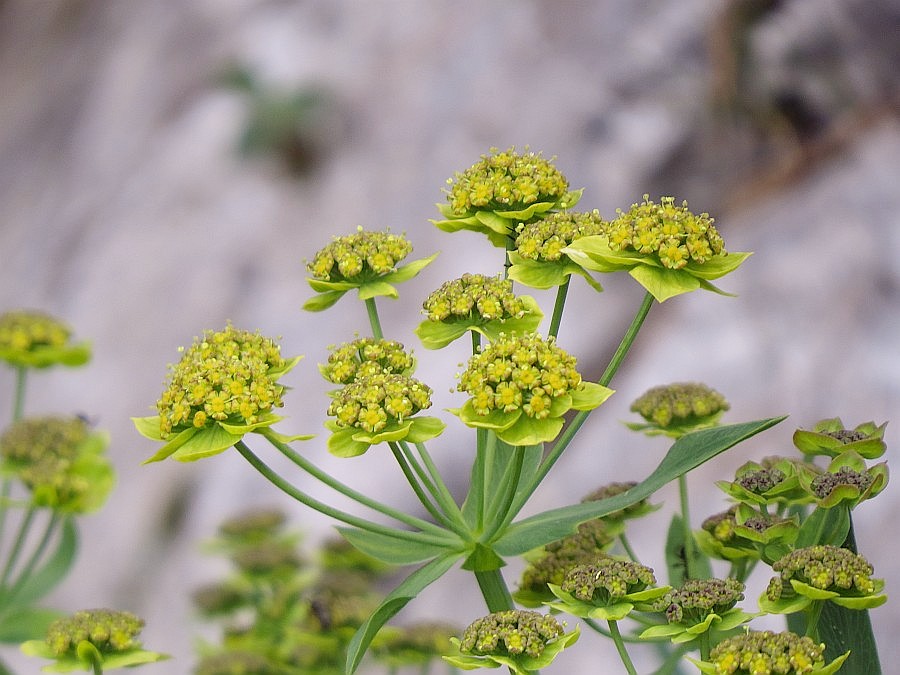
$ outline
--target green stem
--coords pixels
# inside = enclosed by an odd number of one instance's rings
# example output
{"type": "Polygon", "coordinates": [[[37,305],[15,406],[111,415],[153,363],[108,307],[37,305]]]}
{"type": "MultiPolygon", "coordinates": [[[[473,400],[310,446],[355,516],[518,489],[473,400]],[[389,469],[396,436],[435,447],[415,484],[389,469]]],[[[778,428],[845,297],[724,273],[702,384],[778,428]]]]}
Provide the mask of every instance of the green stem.
{"type": "Polygon", "coordinates": [[[446,530],[424,520],[400,511],[367,496],[351,488],[317,467],[285,443],[281,441],[272,434],[263,431],[261,434],[290,461],[316,479],[348,498],[375,511],[414,528],[425,531],[430,531],[436,534],[444,534],[446,530]]]}
{"type": "Polygon", "coordinates": [[[701,658],[702,661],[708,661],[711,648],[710,631],[704,631],[699,637],[699,643],[701,658]]]}
{"type": "Polygon", "coordinates": [[[568,290],[571,276],[567,276],[565,282],[558,287],[551,323],[548,334],[557,338],[559,330],[568,290]]]}
{"type": "Polygon", "coordinates": [[[22,418],[24,411],[25,393],[26,389],[27,371],[27,367],[19,365],[15,367],[15,389],[13,411],[13,422],[17,421],[22,418]]]}
{"type": "Polygon", "coordinates": [[[4,567],[0,581],[0,588],[6,588],[7,584],[24,546],[29,531],[36,511],[34,507],[29,506],[21,523],[11,551],[4,567]]]}
{"type": "Polygon", "coordinates": [[[682,474],[678,478],[680,500],[681,518],[683,531],[682,535],[683,539],[685,563],[685,579],[691,579],[696,578],[696,570],[694,569],[695,555],[693,534],[690,523],[689,502],[687,480],[686,476],[682,474]]]}
{"type": "Polygon", "coordinates": [[[481,487],[483,492],[481,502],[483,504],[481,526],[488,524],[484,517],[486,508],[490,505],[493,483],[493,470],[495,459],[496,448],[498,439],[494,432],[488,430],[485,442],[483,454],[483,470],[481,487]]]}
{"type": "Polygon", "coordinates": [[[486,602],[489,612],[495,612],[515,609],[511,596],[499,569],[485,571],[474,571],[481,592],[486,602]]]}
{"type": "MultiPolygon", "coordinates": [[[[596,620],[588,618],[584,618],[583,621],[587,626],[599,634],[611,639],[614,637],[611,632],[599,624],[596,620]]],[[[624,643],[646,644],[646,641],[636,637],[624,636],[620,634],[620,638],[624,643]]]]}
{"type": "Polygon", "coordinates": [[[638,563],[641,562],[631,546],[629,540],[624,531],[618,537],[621,544],[626,553],[631,560],[638,563]]]}
{"type": "Polygon", "coordinates": [[[374,298],[368,298],[365,300],[369,321],[373,332],[373,336],[377,339],[383,339],[383,334],[374,298]]]}
{"type": "Polygon", "coordinates": [[[439,504],[447,515],[458,522],[463,528],[468,529],[459,506],[456,502],[446,484],[443,480],[424,443],[418,442],[415,446],[425,467],[432,479],[437,490],[435,497],[439,504]]]}
{"type": "Polygon", "coordinates": [[[426,493],[410,465],[410,460],[396,442],[389,442],[389,446],[407,481],[423,506],[435,520],[435,521],[456,532],[465,536],[465,530],[460,531],[456,529],[455,524],[437,508],[426,493]]]}
{"type": "Polygon", "coordinates": [[[628,654],[616,621],[608,620],[607,622],[610,634],[614,642],[620,657],[629,675],[637,675],[637,672],[628,654]]]}
{"type": "Polygon", "coordinates": [[[38,544],[29,559],[20,571],[15,581],[11,584],[8,592],[4,593],[0,599],[0,603],[6,604],[12,600],[21,590],[30,577],[47,548],[53,536],[56,532],[62,520],[58,513],[53,513],[38,544]]]}
{"type": "Polygon", "coordinates": [[[807,622],[806,635],[817,642],[819,641],[818,630],[819,619],[820,619],[825,602],[821,600],[814,600],[809,606],[806,613],[807,617],[807,622]]]}
{"type": "Polygon", "coordinates": [[[513,462],[508,465],[498,487],[496,499],[488,506],[486,522],[486,529],[482,538],[483,541],[490,541],[497,533],[502,533],[515,514],[509,511],[518,488],[524,461],[524,448],[516,447],[512,449],[514,454],[513,462]]]}
{"type": "Polygon", "coordinates": [[[427,534],[423,532],[410,532],[384,526],[350,514],[325,504],[306,494],[285,480],[253,453],[243,441],[239,440],[234,446],[243,457],[260,473],[276,487],[289,496],[312,509],[334,519],[360,529],[402,540],[418,543],[437,545],[445,547],[454,540],[446,538],[447,532],[425,521],[420,521],[443,533],[443,537],[427,534]]]}
{"type": "MultiPolygon", "coordinates": [[[[592,411],[588,410],[578,412],[564,430],[530,482],[526,489],[521,492],[513,507],[513,511],[517,513],[531,496],[558,460],[577,432],[585,422],[592,411]]],[[[644,297],[641,304],[632,320],[611,360],[600,379],[599,384],[607,387],[621,365],[634,342],[640,329],[654,302],[654,297],[648,292],[644,297]]]]}

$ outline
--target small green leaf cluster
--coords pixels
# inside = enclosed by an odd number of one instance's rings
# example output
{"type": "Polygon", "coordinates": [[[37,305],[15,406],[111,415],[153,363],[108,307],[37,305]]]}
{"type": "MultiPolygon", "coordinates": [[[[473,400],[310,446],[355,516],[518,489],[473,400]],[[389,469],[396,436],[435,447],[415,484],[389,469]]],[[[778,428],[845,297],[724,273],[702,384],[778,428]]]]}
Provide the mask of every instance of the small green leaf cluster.
{"type": "Polygon", "coordinates": [[[114,469],[105,454],[108,441],[105,434],[92,431],[86,421],[79,417],[46,416],[19,420],[0,436],[0,454],[3,458],[3,470],[19,478],[31,493],[31,505],[39,507],[47,507],[59,512],[71,514],[93,512],[104,504],[115,481],[114,469]]]}
{"type": "Polygon", "coordinates": [[[690,431],[714,425],[730,406],[722,394],[702,383],[680,382],[651,388],[633,402],[630,409],[639,414],[646,420],[647,424],[641,425],[629,424],[630,428],[652,434],[660,433],[676,437],[690,431]]]}
{"type": "Polygon", "coordinates": [[[0,315],[0,359],[16,367],[26,367],[43,368],[59,364],[70,366],[81,366],[90,359],[90,348],[86,343],[70,344],[71,330],[65,323],[46,313],[33,310],[14,310],[0,315]]]}
{"type": "Polygon", "coordinates": [[[712,648],[708,659],[701,662],[692,660],[706,675],[756,675],[766,673],[789,675],[795,673],[826,675],[836,672],[847,657],[847,653],[826,665],[824,655],[826,646],[806,636],[800,636],[791,632],[750,631],[725,639],[712,648]]]}

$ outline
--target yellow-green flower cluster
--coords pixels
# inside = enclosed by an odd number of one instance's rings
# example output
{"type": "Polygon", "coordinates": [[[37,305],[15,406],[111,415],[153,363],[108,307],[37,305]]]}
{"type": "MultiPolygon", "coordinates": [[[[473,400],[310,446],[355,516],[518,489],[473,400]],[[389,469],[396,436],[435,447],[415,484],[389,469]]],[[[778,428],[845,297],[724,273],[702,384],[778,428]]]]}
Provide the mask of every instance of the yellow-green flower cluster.
{"type": "Polygon", "coordinates": [[[825,645],[814,641],[809,637],[787,632],[775,633],[771,631],[751,631],[720,641],[710,652],[708,660],[703,663],[702,672],[718,675],[743,675],[809,673],[823,673],[825,645]]]}
{"type": "Polygon", "coordinates": [[[655,254],[664,268],[679,269],[691,262],[702,264],[711,257],[725,253],[724,242],[714,226],[712,218],[706,213],[696,215],[687,209],[687,201],[677,206],[673,197],[661,197],[659,205],[648,198],[646,194],[640,204],[633,204],[627,212],[617,211],[618,216],[607,224],[607,236],[610,248],[616,251],[632,251],[644,254],[655,254]]]}
{"type": "Polygon", "coordinates": [[[447,199],[454,215],[462,216],[478,210],[521,210],[537,202],[556,202],[568,192],[568,181],[552,162],[526,148],[521,155],[512,147],[503,152],[494,147],[475,164],[461,173],[457,172],[449,182],[451,186],[448,192],[447,199]]]}
{"type": "Polygon", "coordinates": [[[522,336],[504,336],[470,359],[467,369],[461,375],[458,390],[469,394],[476,414],[487,415],[496,410],[508,413],[519,410],[529,417],[543,419],[552,414],[554,401],[578,387],[582,379],[576,368],[576,359],[557,346],[552,338],[545,340],[536,334],[522,336]]]}
{"type": "Polygon", "coordinates": [[[397,235],[387,231],[366,231],[360,227],[356,233],[335,238],[315,255],[314,259],[307,264],[308,271],[316,279],[324,281],[336,281],[366,279],[384,275],[395,270],[397,264],[411,253],[413,249],[412,244],[402,235],[397,235]]]}
{"type": "Polygon", "coordinates": [[[92,609],[75,612],[72,616],[55,620],[48,628],[46,643],[55,655],[61,656],[75,651],[81,642],[88,641],[102,653],[124,651],[139,646],[137,639],[144,625],[143,620],[129,612],[106,609],[92,609]]]}
{"type": "Polygon", "coordinates": [[[497,277],[492,277],[479,274],[465,274],[461,277],[447,282],[429,295],[423,304],[423,308],[430,321],[441,321],[458,318],[475,318],[486,321],[514,318],[522,318],[527,308],[523,301],[514,295],[511,281],[497,277]]]}
{"type": "MultiPolygon", "coordinates": [[[[624,520],[640,517],[658,508],[650,504],[646,499],[642,499],[624,508],[605,515],[601,519],[609,525],[621,524],[624,520]]],[[[596,489],[582,498],[582,503],[607,499],[625,493],[637,485],[636,481],[626,481],[624,482],[611,482],[596,489]]]]}
{"type": "Polygon", "coordinates": [[[724,412],[729,409],[729,405],[723,395],[702,383],[674,383],[652,388],[635,400],[630,407],[631,411],[639,414],[647,421],[646,425],[628,425],[632,429],[645,431],[649,433],[666,433],[672,435],[680,435],[688,431],[715,424],[724,412]]]}
{"type": "Polygon", "coordinates": [[[401,343],[395,341],[366,337],[342,344],[332,350],[327,363],[319,368],[326,380],[336,384],[347,384],[357,379],[362,379],[376,374],[389,373],[405,374],[411,372],[415,366],[415,359],[407,352],[401,343]]]}
{"type": "Polygon", "coordinates": [[[90,359],[90,348],[85,344],[70,344],[71,330],[67,325],[46,313],[30,310],[14,310],[0,315],[0,358],[15,366],[44,368],[55,364],[74,366],[85,364],[90,359]]]}
{"type": "Polygon", "coordinates": [[[337,392],[328,409],[327,415],[334,417],[338,428],[352,427],[373,434],[380,432],[388,426],[398,423],[431,406],[431,388],[414,378],[402,374],[380,373],[351,382],[337,392]]]}
{"type": "Polygon", "coordinates": [[[735,579],[687,579],[680,588],[674,589],[657,601],[655,610],[665,612],[668,623],[693,623],[702,620],[710,614],[721,615],[734,607],[736,603],[744,598],[744,584],[735,579]]]}
{"type": "Polygon", "coordinates": [[[173,433],[191,427],[201,429],[215,422],[232,422],[246,425],[256,423],[261,415],[283,406],[282,394],[285,388],[276,381],[288,366],[274,341],[259,334],[236,329],[230,325],[220,332],[207,331],[186,350],[178,364],[171,367],[169,381],[157,404],[161,438],[166,439],[173,433]]]}
{"type": "Polygon", "coordinates": [[[480,655],[497,654],[517,655],[522,654],[535,658],[541,655],[548,642],[563,635],[563,627],[553,616],[527,610],[509,610],[494,613],[476,620],[465,629],[460,644],[460,651],[466,654],[480,655]]]}
{"type": "Polygon", "coordinates": [[[271,508],[260,508],[247,511],[237,516],[230,518],[222,523],[218,528],[219,534],[229,539],[241,541],[251,541],[275,534],[286,522],[286,514],[279,509],[271,508]]]}
{"type": "Polygon", "coordinates": [[[34,464],[49,456],[61,460],[71,460],[78,456],[79,448],[89,435],[89,427],[82,418],[74,417],[70,418],[50,416],[46,417],[21,419],[5,431],[0,439],[0,453],[7,461],[17,464],[34,464]]]}
{"type": "Polygon", "coordinates": [[[203,657],[194,671],[194,675],[269,675],[274,672],[274,666],[268,659],[257,653],[249,651],[228,650],[228,651],[203,657]]]}
{"type": "Polygon", "coordinates": [[[515,243],[515,250],[523,258],[535,261],[557,262],[565,256],[562,249],[581,237],[601,234],[605,225],[598,211],[588,212],[558,212],[549,214],[543,219],[522,225],[518,228],[515,243]]]}
{"type": "Polygon", "coordinates": [[[874,570],[871,564],[862,556],[844,548],[828,545],[817,545],[794,550],[773,564],[772,570],[780,574],[771,579],[766,590],[766,595],[770,601],[776,601],[786,595],[794,595],[788,582],[795,580],[816,589],[841,593],[851,592],[857,595],[868,595],[876,591],[876,582],[871,577],[874,570]]]}
{"type": "Polygon", "coordinates": [[[604,555],[599,557],[592,563],[577,566],[568,572],[560,587],[563,591],[570,593],[579,600],[590,601],[596,598],[605,601],[613,601],[655,584],[656,580],[652,569],[636,562],[623,560],[604,555]]]}

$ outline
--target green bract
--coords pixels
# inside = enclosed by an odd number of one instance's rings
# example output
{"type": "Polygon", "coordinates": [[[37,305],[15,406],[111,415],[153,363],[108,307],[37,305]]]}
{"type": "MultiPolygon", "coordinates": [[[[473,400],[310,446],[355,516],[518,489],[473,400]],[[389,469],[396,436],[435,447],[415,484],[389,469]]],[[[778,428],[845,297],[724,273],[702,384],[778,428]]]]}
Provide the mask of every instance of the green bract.
{"type": "Polygon", "coordinates": [[[884,454],[886,447],[883,437],[887,423],[876,426],[874,422],[866,422],[847,430],[839,418],[830,418],[817,423],[812,430],[798,429],[793,436],[793,442],[800,451],[808,455],[821,455],[834,457],[850,449],[866,459],[875,459],[884,454]]]}
{"type": "Polygon", "coordinates": [[[22,644],[21,649],[26,655],[52,659],[55,663],[42,667],[43,672],[60,673],[76,671],[94,671],[95,664],[106,671],[160,661],[169,658],[167,655],[143,650],[137,638],[143,626],[143,621],[132,613],[105,609],[80,610],[73,615],[55,621],[49,626],[46,640],[31,640],[22,644]]]}
{"type": "Polygon", "coordinates": [[[886,461],[868,468],[865,461],[856,451],[848,450],[834,457],[825,472],[818,473],[806,472],[801,473],[800,482],[820,507],[828,508],[842,504],[853,508],[863,501],[877,495],[886,487],[888,480],[888,470],[886,461]]]}
{"type": "Polygon", "coordinates": [[[732,498],[750,505],[761,506],[774,503],[791,504],[809,503],[812,499],[807,491],[803,489],[800,479],[801,474],[811,471],[815,471],[815,467],[784,457],[765,458],[761,463],[750,461],[741,466],[736,472],[734,481],[717,481],[716,485],[732,498]]]}
{"type": "Polygon", "coordinates": [[[526,148],[521,155],[512,148],[502,152],[495,148],[491,148],[491,154],[482,156],[480,161],[448,181],[447,204],[436,204],[445,219],[430,221],[440,229],[449,232],[467,230],[484,233],[495,246],[505,248],[518,225],[541,217],[550,211],[572,208],[580,199],[581,191],[569,192],[567,179],[546,159],[526,148]]]}
{"type": "Polygon", "coordinates": [[[645,194],[643,203],[633,204],[628,212],[617,211],[618,217],[607,224],[604,234],[580,238],[562,251],[586,269],[607,273],[625,270],[660,302],[680,294],[700,289],[726,294],[709,282],[735,270],[751,253],[726,253],[724,244],[708,214],[695,215],[688,210],[686,202],[676,206],[674,197],[662,197],[658,205],[645,194]]]}
{"type": "Polygon", "coordinates": [[[759,599],[760,610],[770,613],[793,613],[804,609],[814,602],[827,600],[849,609],[869,609],[883,605],[887,598],[883,593],[884,580],[870,578],[874,568],[864,557],[844,548],[827,545],[817,545],[794,550],[775,562],[771,568],[779,574],[771,579],[766,590],[759,599]]]}
{"type": "Polygon", "coordinates": [[[563,212],[551,213],[541,220],[518,226],[514,250],[509,252],[509,278],[532,288],[546,289],[562,285],[567,282],[571,274],[581,275],[596,291],[603,291],[601,287],[586,270],[568,256],[563,249],[577,239],[603,233],[603,222],[597,210],[587,213],[563,212]]]}
{"type": "Polygon", "coordinates": [[[771,563],[774,558],[780,557],[797,538],[799,531],[799,520],[797,516],[789,518],[774,517],[758,511],[744,503],[735,505],[727,511],[707,518],[702,524],[701,529],[695,532],[695,537],[701,549],[710,557],[732,561],[748,558],[764,560],[771,563]]]}
{"type": "MultiPolygon", "coordinates": [[[[236,329],[229,324],[223,331],[207,331],[185,351],[179,363],[171,367],[167,386],[157,404],[159,415],[132,419],[139,433],[150,439],[164,442],[163,447],[144,463],[159,461],[170,456],[179,461],[191,461],[221,453],[235,444],[248,432],[273,433],[269,427],[283,418],[274,413],[274,409],[283,406],[282,396],[285,388],[277,380],[292,369],[302,357],[285,360],[275,342],[258,334],[236,329]]],[[[312,435],[294,436],[288,440],[306,440],[312,435]]]]}
{"type": "Polygon", "coordinates": [[[328,450],[336,456],[351,457],[363,454],[373,444],[405,440],[414,443],[422,442],[438,436],[446,425],[436,417],[414,417],[418,412],[431,406],[431,388],[418,380],[406,375],[386,373],[380,373],[354,380],[335,393],[327,414],[335,418],[326,422],[325,426],[333,432],[328,441],[328,450]]]}
{"type": "Polygon", "coordinates": [[[754,616],[735,607],[736,603],[744,598],[744,585],[735,579],[690,579],[685,581],[681,588],[671,590],[656,600],[654,607],[655,611],[665,612],[667,624],[652,626],[641,633],[640,639],[668,638],[674,643],[690,642],[708,631],[725,632],[751,620],[754,616]]]}
{"type": "Polygon", "coordinates": [[[47,368],[54,365],[79,366],[89,361],[91,353],[88,343],[70,344],[71,330],[59,320],[41,312],[25,310],[16,310],[0,315],[0,359],[15,367],[47,368]]]}
{"type": "Polygon", "coordinates": [[[306,266],[311,276],[308,280],[310,287],[318,294],[306,302],[303,308],[309,311],[321,311],[332,306],[349,291],[357,288],[360,299],[367,300],[379,296],[398,297],[398,292],[393,285],[413,278],[438,255],[436,254],[398,267],[398,263],[412,252],[412,245],[404,236],[385,231],[379,232],[365,231],[360,227],[355,234],[336,238],[318,253],[306,266]]]}
{"type": "Polygon", "coordinates": [[[849,651],[826,664],[824,657],[825,645],[817,643],[810,638],[789,632],[780,633],[751,631],[721,641],[711,650],[708,660],[701,662],[688,658],[706,675],[754,675],[774,673],[785,674],[831,675],[838,671],[848,656],[849,651]]]}
{"type": "Polygon", "coordinates": [[[479,274],[465,274],[460,278],[447,282],[428,296],[423,305],[423,309],[428,318],[417,327],[416,332],[425,347],[429,349],[440,349],[471,330],[479,333],[494,341],[503,333],[526,333],[535,331],[544,316],[537,303],[531,296],[517,296],[513,294],[511,281],[496,277],[490,277],[479,274]]]}
{"type": "Polygon", "coordinates": [[[545,603],[554,609],[582,618],[617,621],[628,615],[635,607],[649,609],[654,600],[669,591],[669,587],[654,587],[656,580],[652,569],[638,563],[601,555],[593,563],[578,565],[569,571],[560,585],[551,584],[550,589],[558,600],[545,603]]]}
{"type": "Polygon", "coordinates": [[[563,627],[554,617],[527,610],[511,610],[492,613],[477,620],[467,627],[461,639],[450,638],[458,653],[444,656],[449,663],[465,670],[506,666],[517,675],[526,675],[549,665],[561,651],[575,642],[579,636],[578,627],[572,633],[564,633],[563,627]]]}
{"type": "Polygon", "coordinates": [[[81,514],[96,511],[104,504],[115,482],[113,466],[105,456],[109,437],[104,433],[91,431],[89,425],[81,418],[42,417],[20,420],[8,429],[0,439],[0,454],[3,458],[3,472],[18,477],[31,492],[31,504],[36,507],[46,507],[62,513],[81,514]]]}
{"type": "Polygon", "coordinates": [[[614,391],[596,383],[583,382],[575,367],[577,360],[556,345],[553,337],[545,339],[537,334],[520,335],[503,335],[469,360],[468,367],[459,377],[458,391],[469,393],[471,397],[460,409],[451,410],[468,426],[493,430],[499,439],[512,445],[532,445],[556,439],[564,423],[563,415],[570,410],[590,410],[600,406],[614,391]]]}
{"type": "Polygon", "coordinates": [[[708,386],[698,383],[675,383],[651,388],[632,403],[630,410],[638,413],[646,420],[646,424],[626,424],[630,428],[651,435],[664,435],[677,438],[689,432],[716,425],[724,412],[729,409],[729,405],[721,394],[708,386]]]}

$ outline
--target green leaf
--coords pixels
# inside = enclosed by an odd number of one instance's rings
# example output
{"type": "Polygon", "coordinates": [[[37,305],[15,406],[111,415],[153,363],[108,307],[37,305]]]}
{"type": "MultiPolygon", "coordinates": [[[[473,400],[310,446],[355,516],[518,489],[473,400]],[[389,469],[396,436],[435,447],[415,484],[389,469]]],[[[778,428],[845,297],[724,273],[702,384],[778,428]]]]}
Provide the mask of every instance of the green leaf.
{"type": "MultiPolygon", "coordinates": [[[[142,463],[146,464],[161,461],[169,457],[185,444],[189,442],[200,430],[196,428],[189,428],[180,432],[167,442],[152,456],[142,463]]],[[[149,419],[147,418],[137,418],[140,419],[149,419]]]]}
{"type": "Polygon", "coordinates": [[[450,552],[437,557],[416,570],[391,592],[376,610],[356,632],[348,645],[345,672],[350,675],[356,671],[370,643],[380,628],[404,607],[425,588],[449,571],[462,555],[457,552],[450,552]]]}
{"type": "Polygon", "coordinates": [[[241,439],[242,434],[232,434],[217,423],[199,430],[170,455],[173,459],[183,462],[194,461],[221,453],[230,448],[241,439]]]}
{"type": "Polygon", "coordinates": [[[796,549],[816,545],[826,545],[841,546],[847,537],[850,527],[850,512],[846,506],[839,506],[832,508],[817,508],[803,521],[795,545],[796,549]]]}
{"type": "MultiPolygon", "coordinates": [[[[668,574],[668,582],[671,586],[680,587],[687,577],[686,570],[686,553],[683,521],[680,514],[675,513],[671,520],[667,535],[665,547],[665,556],[668,574]]],[[[695,578],[709,578],[713,576],[709,560],[695,542],[690,568],[695,578]]]]}
{"type": "Polygon", "coordinates": [[[160,415],[145,417],[132,417],[131,419],[138,433],[151,440],[158,441],[162,440],[161,436],[160,419],[160,415]]]}
{"type": "MultiPolygon", "coordinates": [[[[78,534],[76,524],[72,517],[68,517],[63,520],[61,533],[55,549],[50,558],[31,575],[11,600],[11,605],[22,607],[33,604],[48,593],[64,579],[74,563],[77,556],[78,544],[78,534]]],[[[7,627],[5,619],[0,619],[0,626],[7,627]]]]}
{"type": "Polygon", "coordinates": [[[436,253],[428,257],[412,261],[383,276],[383,280],[392,283],[400,283],[411,279],[416,276],[440,254],[436,253]]]}
{"type": "Polygon", "coordinates": [[[329,308],[339,301],[347,291],[327,291],[318,294],[310,298],[303,304],[302,309],[313,312],[318,312],[329,308]]]}
{"type": "Polygon", "coordinates": [[[572,270],[567,270],[567,260],[563,258],[556,262],[540,261],[525,258],[513,251],[508,254],[511,264],[508,274],[510,279],[529,287],[539,289],[550,289],[564,284],[572,270]]]}
{"type": "Polygon", "coordinates": [[[675,270],[643,264],[630,269],[629,274],[643,286],[657,301],[661,303],[668,299],[700,288],[700,281],[684,270],[675,270]]]}
{"type": "Polygon", "coordinates": [[[571,392],[571,408],[581,411],[594,409],[606,401],[616,391],[605,386],[592,382],[583,382],[581,387],[571,392]]]}
{"type": "Polygon", "coordinates": [[[520,555],[530,550],[575,533],[579,524],[624,508],[645,499],[669,482],[737,444],[781,422],[786,417],[775,417],[751,422],[721,426],[690,433],[676,440],[663,460],[649,477],[627,492],[602,500],[558,508],[527,518],[510,526],[494,545],[495,551],[502,556],[520,555]]]}
{"type": "Polygon", "coordinates": [[[348,458],[358,456],[365,453],[372,444],[355,440],[353,437],[357,430],[352,427],[346,427],[334,432],[328,439],[327,446],[328,452],[337,457],[348,458]]]}
{"type": "Polygon", "coordinates": [[[701,279],[710,280],[717,279],[737,269],[753,252],[730,252],[723,255],[716,255],[709,258],[704,263],[699,263],[691,261],[683,268],[693,276],[701,279]]]}
{"type": "Polygon", "coordinates": [[[439,349],[444,347],[461,337],[468,331],[468,324],[464,323],[448,323],[430,320],[426,319],[420,323],[415,332],[426,349],[439,349]]]}
{"type": "Polygon", "coordinates": [[[407,435],[405,440],[411,443],[421,443],[434,438],[440,435],[446,427],[446,424],[438,418],[429,416],[412,418],[412,424],[407,435]]]}
{"type": "Polygon", "coordinates": [[[27,640],[39,640],[43,642],[50,624],[55,620],[63,616],[61,612],[47,608],[24,606],[9,609],[0,613],[0,643],[17,645],[27,640]]]}
{"type": "MultiPolygon", "coordinates": [[[[456,550],[451,544],[444,546],[408,540],[400,537],[393,537],[385,534],[347,527],[337,527],[338,531],[349,543],[362,552],[378,560],[393,565],[408,565],[430,560],[442,554],[456,550]]],[[[458,549],[462,551],[462,545],[460,541],[458,549]]]]}
{"type": "Polygon", "coordinates": [[[386,296],[395,299],[399,297],[399,293],[393,285],[381,280],[374,280],[361,285],[358,290],[358,295],[360,300],[366,300],[381,296],[386,296]]]}
{"type": "Polygon", "coordinates": [[[550,417],[539,419],[523,414],[512,425],[505,429],[496,431],[498,438],[511,445],[517,446],[532,445],[555,440],[562,428],[565,420],[561,417],[550,417]]]}

